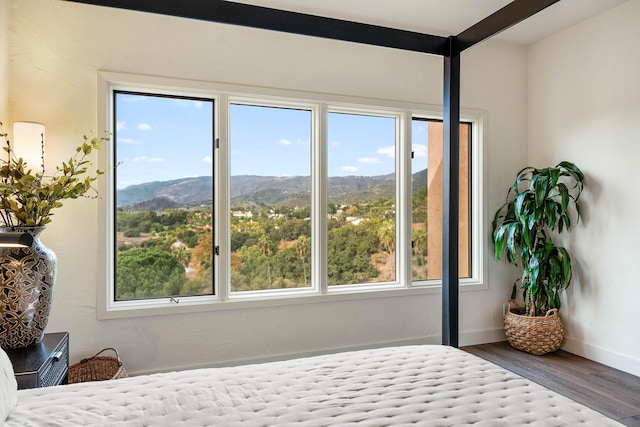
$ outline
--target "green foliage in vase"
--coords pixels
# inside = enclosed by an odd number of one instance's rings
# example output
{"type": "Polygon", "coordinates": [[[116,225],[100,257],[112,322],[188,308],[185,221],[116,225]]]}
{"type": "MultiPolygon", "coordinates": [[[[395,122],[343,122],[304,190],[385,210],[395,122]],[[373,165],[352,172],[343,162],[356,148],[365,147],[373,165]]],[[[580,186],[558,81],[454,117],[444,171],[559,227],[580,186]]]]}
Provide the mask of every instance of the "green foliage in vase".
{"type": "Polygon", "coordinates": [[[12,146],[3,130],[0,121],[0,138],[4,139],[4,150],[7,154],[7,159],[0,160],[0,221],[5,227],[34,226],[43,226],[51,222],[52,210],[63,205],[62,201],[66,199],[75,199],[92,190],[97,196],[97,190],[93,187],[93,183],[103,172],[96,169],[94,174],[90,173],[88,169],[92,164],[87,158],[92,152],[100,148],[100,143],[108,141],[108,137],[96,138],[90,138],[85,135],[83,143],[76,148],[74,153],[68,160],[57,166],[53,175],[49,176],[45,175],[44,160],[40,166],[40,170],[35,172],[23,159],[15,157],[12,146]]]}
{"type": "MultiPolygon", "coordinates": [[[[575,208],[576,223],[581,218],[581,209],[578,200],[583,188],[584,175],[580,169],[572,163],[564,161],[553,167],[538,169],[529,166],[520,171],[514,184],[508,191],[506,201],[497,211],[492,222],[492,234],[496,261],[505,253],[507,262],[517,266],[521,264],[523,271],[520,280],[523,291],[526,313],[531,316],[542,315],[549,309],[560,308],[560,292],[569,286],[572,276],[571,257],[565,248],[554,243],[552,237],[552,233],[560,233],[571,228],[572,222],[570,217],[571,205],[575,208]]],[[[514,284],[511,299],[517,296],[517,280],[514,284]]]]}

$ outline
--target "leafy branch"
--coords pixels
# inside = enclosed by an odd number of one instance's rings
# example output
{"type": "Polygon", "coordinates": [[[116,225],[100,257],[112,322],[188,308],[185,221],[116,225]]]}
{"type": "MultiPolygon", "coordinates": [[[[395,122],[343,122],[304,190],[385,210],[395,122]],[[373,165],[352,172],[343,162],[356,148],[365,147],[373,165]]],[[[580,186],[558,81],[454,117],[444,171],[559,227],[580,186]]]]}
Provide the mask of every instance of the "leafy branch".
{"type": "MultiPolygon", "coordinates": [[[[105,172],[96,169],[94,174],[89,173],[88,169],[93,163],[87,158],[94,150],[98,150],[102,142],[110,141],[108,137],[96,137],[90,138],[85,135],[83,143],[76,148],[74,153],[68,160],[57,166],[55,173],[51,176],[44,176],[44,160],[39,171],[34,173],[30,167],[21,157],[17,158],[0,121],[0,138],[4,139],[4,150],[8,155],[7,160],[0,160],[0,221],[7,227],[30,226],[43,226],[51,222],[52,210],[63,206],[62,201],[66,199],[75,199],[85,195],[88,191],[93,191],[96,198],[98,193],[93,184],[97,177],[105,172]]],[[[42,150],[44,158],[44,142],[41,141],[42,150]]]]}

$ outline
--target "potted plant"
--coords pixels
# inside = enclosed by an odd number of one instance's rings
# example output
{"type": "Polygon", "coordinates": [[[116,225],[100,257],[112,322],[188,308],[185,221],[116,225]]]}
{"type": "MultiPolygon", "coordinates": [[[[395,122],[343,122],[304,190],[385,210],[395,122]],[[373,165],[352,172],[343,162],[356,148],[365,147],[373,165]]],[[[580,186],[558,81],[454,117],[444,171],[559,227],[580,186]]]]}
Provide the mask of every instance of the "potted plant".
{"type": "Polygon", "coordinates": [[[49,176],[45,175],[44,160],[44,146],[41,139],[43,163],[34,169],[21,158],[16,158],[0,122],[0,137],[4,140],[7,157],[0,160],[0,232],[14,232],[27,233],[34,237],[30,246],[5,248],[0,249],[0,345],[4,348],[18,348],[37,343],[42,339],[48,319],[53,293],[57,268],[57,261],[54,253],[40,242],[39,237],[45,225],[51,222],[52,210],[62,206],[62,200],[78,198],[91,190],[96,191],[92,184],[102,172],[97,169],[93,175],[88,170],[91,164],[88,158],[92,151],[100,148],[100,143],[109,139],[84,137],[84,142],[76,148],[74,154],[49,176]]]}
{"type": "Polygon", "coordinates": [[[580,169],[572,163],[564,161],[553,167],[539,169],[527,166],[518,173],[515,182],[509,189],[505,203],[496,211],[492,224],[492,234],[496,261],[504,254],[507,262],[522,268],[522,275],[513,285],[511,300],[516,300],[519,281],[521,286],[524,308],[511,310],[511,303],[505,317],[505,331],[510,344],[516,348],[537,354],[558,350],[564,336],[563,326],[558,313],[561,305],[560,293],[569,286],[572,276],[571,256],[565,248],[554,243],[553,236],[571,228],[572,224],[579,221],[581,214],[579,198],[583,188],[584,175],[580,169]]]}

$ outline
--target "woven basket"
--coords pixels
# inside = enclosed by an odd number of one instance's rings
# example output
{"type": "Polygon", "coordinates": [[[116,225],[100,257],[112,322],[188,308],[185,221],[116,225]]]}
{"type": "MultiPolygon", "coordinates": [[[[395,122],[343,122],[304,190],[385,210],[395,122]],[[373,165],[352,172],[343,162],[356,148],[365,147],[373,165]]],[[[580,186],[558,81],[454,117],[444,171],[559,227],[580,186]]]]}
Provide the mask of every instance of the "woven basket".
{"type": "Polygon", "coordinates": [[[552,309],[548,311],[544,317],[534,317],[515,314],[511,310],[511,302],[510,300],[507,313],[504,318],[504,328],[507,339],[511,346],[517,349],[536,355],[541,355],[558,350],[564,338],[564,329],[562,321],[558,313],[558,309],[552,309]]]}
{"type": "Polygon", "coordinates": [[[68,376],[69,384],[75,383],[95,381],[101,381],[115,379],[127,378],[128,375],[120,359],[118,352],[113,348],[105,348],[90,358],[84,359],[77,363],[69,366],[68,376]],[[115,357],[111,356],[100,356],[100,354],[108,350],[115,352],[115,357]]]}

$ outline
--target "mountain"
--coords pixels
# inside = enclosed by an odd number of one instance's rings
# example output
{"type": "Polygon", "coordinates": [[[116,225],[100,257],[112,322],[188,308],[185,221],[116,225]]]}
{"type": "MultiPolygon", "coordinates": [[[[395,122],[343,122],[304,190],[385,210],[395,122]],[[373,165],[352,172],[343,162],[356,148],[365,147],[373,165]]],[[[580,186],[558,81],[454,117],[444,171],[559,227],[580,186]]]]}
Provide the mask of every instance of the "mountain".
{"type": "Polygon", "coordinates": [[[117,189],[116,199],[118,207],[127,206],[143,202],[147,202],[157,198],[164,198],[178,205],[191,205],[210,204],[212,200],[212,176],[203,176],[205,177],[186,178],[167,181],[157,181],[134,185],[121,189],[117,189]]]}
{"type": "MultiPolygon", "coordinates": [[[[157,210],[164,208],[183,206],[194,206],[212,203],[212,177],[187,178],[161,182],[156,181],[127,187],[117,191],[117,207],[126,206],[134,210],[144,209],[157,210]]],[[[308,205],[311,189],[311,181],[309,176],[280,177],[270,176],[241,175],[231,177],[231,206],[250,207],[257,204],[293,206],[308,205]]],[[[352,176],[328,177],[328,195],[331,202],[338,204],[359,202],[379,198],[391,198],[395,190],[394,174],[374,176],[352,176]]],[[[426,185],[426,169],[413,175],[413,189],[426,185]]]]}

